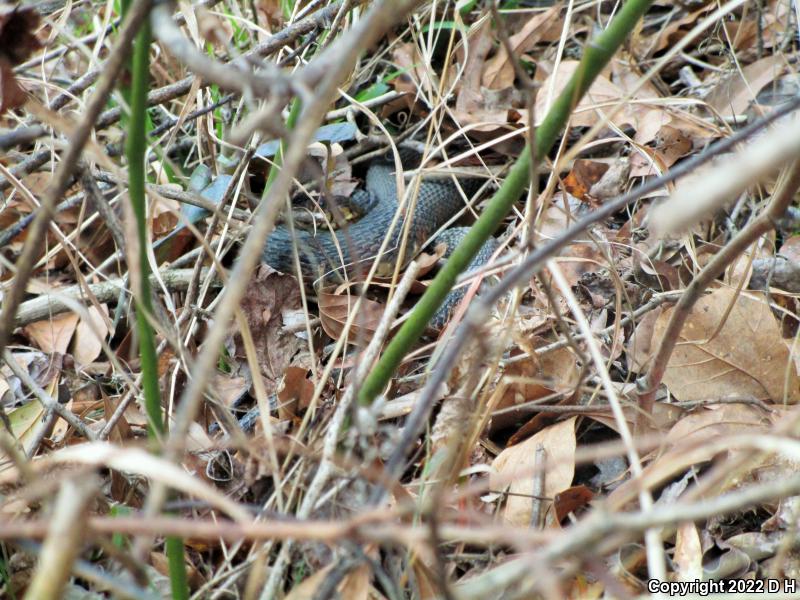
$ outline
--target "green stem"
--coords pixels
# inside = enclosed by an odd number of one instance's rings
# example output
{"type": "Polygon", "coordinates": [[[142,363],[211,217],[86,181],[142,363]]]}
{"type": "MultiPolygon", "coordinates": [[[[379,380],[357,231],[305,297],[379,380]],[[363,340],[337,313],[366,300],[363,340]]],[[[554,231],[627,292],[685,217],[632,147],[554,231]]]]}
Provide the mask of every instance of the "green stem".
{"type": "Polygon", "coordinates": [[[189,596],[189,591],[188,578],[185,563],[183,538],[171,536],[166,538],[165,543],[165,549],[167,557],[171,589],[171,598],[174,600],[188,600],[189,596]]]}
{"type": "MultiPolygon", "coordinates": [[[[485,242],[495,231],[530,182],[531,148],[527,145],[502,185],[492,198],[480,216],[415,306],[409,319],[404,323],[366,379],[359,393],[359,403],[366,405],[371,404],[375,398],[388,384],[403,358],[420,337],[436,311],[440,307],[455,284],[457,278],[466,268],[485,242]]],[[[536,131],[534,159],[539,159],[549,153],[573,111],[592,83],[647,10],[653,0],[628,0],[603,33],[587,45],[580,64],[536,131]]]]}
{"type": "MultiPolygon", "coordinates": [[[[134,42],[131,87],[129,97],[131,114],[127,129],[126,154],[129,172],[129,195],[136,222],[138,242],[138,264],[140,288],[134,291],[135,304],[145,410],[149,421],[148,433],[151,440],[155,441],[164,435],[166,429],[158,380],[158,367],[154,332],[147,316],[154,314],[149,280],[150,272],[147,249],[148,238],[147,234],[145,153],[147,141],[147,96],[149,80],[149,55],[151,36],[149,20],[145,22],[134,42]]],[[[172,597],[179,600],[188,600],[189,592],[182,538],[177,537],[167,537],[165,542],[169,568],[172,597]]]]}
{"type": "Polygon", "coordinates": [[[145,409],[149,420],[149,436],[155,440],[165,431],[158,379],[155,337],[147,316],[153,313],[149,279],[150,271],[147,250],[147,230],[145,176],[146,122],[146,100],[149,77],[149,49],[151,36],[149,24],[145,22],[134,43],[130,97],[131,113],[127,134],[126,151],[129,173],[129,196],[136,221],[138,242],[138,268],[141,289],[135,290],[135,303],[145,409]]]}

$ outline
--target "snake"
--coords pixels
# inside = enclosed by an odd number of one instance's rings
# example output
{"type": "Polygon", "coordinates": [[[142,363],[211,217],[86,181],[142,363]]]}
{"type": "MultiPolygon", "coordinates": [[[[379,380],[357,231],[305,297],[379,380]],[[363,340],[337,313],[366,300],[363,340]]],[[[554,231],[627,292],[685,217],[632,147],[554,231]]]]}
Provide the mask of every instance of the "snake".
{"type": "MultiPolygon", "coordinates": [[[[394,164],[384,159],[376,159],[369,165],[365,179],[365,188],[355,190],[347,203],[362,215],[359,219],[338,230],[320,229],[312,231],[278,225],[266,240],[262,256],[263,262],[281,272],[291,273],[295,272],[293,247],[297,249],[302,277],[308,281],[341,281],[346,275],[365,274],[384,245],[376,275],[390,277],[401,255],[404,228],[408,226],[407,241],[401,268],[417,255],[422,246],[465,205],[459,187],[469,197],[479,190],[482,182],[477,178],[451,179],[421,179],[412,214],[401,219],[392,227],[399,205],[394,164]],[[391,238],[384,244],[387,234],[391,238]]],[[[466,293],[466,285],[451,291],[430,322],[433,329],[442,329],[466,293]]],[[[451,227],[442,231],[433,240],[433,244],[445,244],[444,258],[448,257],[468,231],[468,227],[451,227]]],[[[498,241],[491,237],[481,248],[468,267],[470,271],[484,265],[499,246],[498,241]]]]}

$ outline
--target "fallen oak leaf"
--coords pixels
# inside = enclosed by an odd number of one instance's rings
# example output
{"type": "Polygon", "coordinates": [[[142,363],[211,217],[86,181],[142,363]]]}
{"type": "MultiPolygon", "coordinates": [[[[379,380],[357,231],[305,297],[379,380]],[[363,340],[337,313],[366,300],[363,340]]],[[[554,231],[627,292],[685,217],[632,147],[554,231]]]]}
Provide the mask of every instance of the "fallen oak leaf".
{"type": "MultiPolygon", "coordinates": [[[[735,289],[721,288],[700,299],[687,319],[664,375],[663,382],[676,398],[686,401],[735,395],[739,396],[748,395],[758,399],[794,403],[800,401],[800,380],[789,350],[783,342],[780,329],[763,295],[757,293],[737,294],[735,289]]],[[[653,333],[655,348],[661,342],[673,309],[667,309],[657,318],[653,333]]]]}

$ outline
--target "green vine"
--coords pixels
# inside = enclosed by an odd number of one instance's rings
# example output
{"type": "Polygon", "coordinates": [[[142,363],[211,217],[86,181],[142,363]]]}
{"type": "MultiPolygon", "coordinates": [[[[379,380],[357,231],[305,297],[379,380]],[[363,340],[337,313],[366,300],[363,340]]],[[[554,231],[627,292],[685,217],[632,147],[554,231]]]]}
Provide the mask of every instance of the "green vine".
{"type": "Polygon", "coordinates": [[[480,216],[415,306],[412,313],[391,341],[359,391],[359,403],[370,405],[388,384],[403,359],[420,337],[436,311],[440,307],[455,284],[457,278],[466,268],[485,242],[496,230],[530,181],[531,164],[550,152],[574,109],[593,82],[650,6],[653,0],[628,0],[606,29],[587,45],[578,68],[535,132],[535,151],[532,158],[530,145],[526,146],[502,185],[492,198],[480,216]]]}

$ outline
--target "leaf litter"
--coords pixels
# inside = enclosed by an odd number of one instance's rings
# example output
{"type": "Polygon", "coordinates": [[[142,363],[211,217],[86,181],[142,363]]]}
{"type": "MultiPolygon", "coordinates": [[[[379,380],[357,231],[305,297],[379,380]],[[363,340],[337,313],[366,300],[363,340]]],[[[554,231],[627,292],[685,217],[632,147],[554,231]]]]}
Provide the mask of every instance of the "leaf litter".
{"type": "MultiPolygon", "coordinates": [[[[676,238],[657,239],[649,233],[651,210],[673,188],[670,183],[569,241],[555,258],[581,303],[616,395],[612,400],[570,309],[544,270],[487,317],[481,342],[461,359],[424,436],[415,440],[409,462],[379,508],[371,504],[404,422],[451,334],[429,334],[406,359],[376,407],[352,406],[334,453],[336,474],[308,517],[320,523],[310,536],[295,519],[324,451],[326,433],[375,333],[395,282],[387,277],[368,287],[357,315],[352,314],[361,281],[344,290],[308,285],[261,265],[252,278],[219,356],[204,416],[192,424],[180,459],[145,453],[146,420],[137,379],[141,369],[124,249],[117,247],[97,202],[124,219],[125,192],[99,163],[87,166],[101,183],[101,199],[74,185],[79,204],[58,211],[43,244],[6,356],[30,376],[26,382],[4,365],[0,371],[3,441],[0,451],[0,523],[40,522],[58,483],[90,467],[106,481],[85,521],[99,528],[112,510],[142,511],[154,483],[171,486],[175,501],[167,518],[220,526],[216,535],[188,539],[185,559],[193,591],[252,598],[287,553],[279,588],[286,598],[316,598],[323,590],[350,598],[480,596],[489,578],[493,597],[537,585],[549,597],[598,597],[624,590],[645,594],[648,576],[642,530],[620,531],[563,556],[552,550],[569,535],[581,535],[601,509],[621,517],[638,510],[642,485],[654,496],[650,517],[752,488],[765,490],[764,498],[729,510],[675,522],[659,531],[669,580],[797,577],[793,543],[798,492],[766,493],[795,476],[798,376],[797,225],[789,219],[747,252],[693,306],[666,366],[651,414],[642,414],[635,381],[649,370],[681,293],[702,268],[757,216],[778,184],[774,173],[676,238]],[[23,321],[32,303],[77,285],[116,285],[101,303],[87,301],[86,287],[55,312],[23,321]],[[504,572],[529,557],[550,556],[551,581],[504,580],[504,572]],[[612,405],[617,400],[642,461],[638,479],[612,405]],[[263,393],[272,412],[254,428],[236,420],[263,393]],[[49,397],[104,440],[91,441],[43,403],[49,397]],[[264,534],[251,517],[255,510],[271,524],[296,527],[287,534],[264,534]],[[222,530],[236,521],[247,524],[237,539],[222,530]]],[[[676,52],[671,51],[720,6],[709,2],[658,2],[573,111],[561,148],[549,156],[528,204],[520,202],[499,233],[511,242],[495,268],[502,274],[525,246],[558,238],[567,226],[641,183],[675,168],[796,95],[797,23],[787,2],[741,3],[676,52]]],[[[342,89],[354,98],[373,89],[403,93],[373,107],[372,120],[341,97],[335,118],[319,131],[298,185],[297,226],[317,227],[321,205],[350,195],[365,169],[360,157],[384,145],[386,129],[399,139],[419,127],[416,143],[498,182],[521,148],[530,116],[539,124],[575,69],[587,38],[611,18],[614,3],[500,3],[501,28],[484,9],[425,5],[366,54],[342,89]],[[535,98],[528,97],[514,60],[536,85],[535,98]],[[328,139],[325,132],[346,130],[346,139],[328,139]]],[[[167,139],[150,139],[159,156],[151,174],[166,197],[152,203],[149,228],[153,243],[181,231],[180,249],[154,255],[158,267],[175,275],[152,315],[161,347],[160,390],[170,424],[220,297],[211,269],[227,268],[249,224],[228,212],[183,224],[174,190],[189,190],[189,174],[200,164],[230,176],[242,155],[226,139],[250,105],[221,103],[218,90],[198,81],[193,93],[164,100],[149,113],[155,127],[173,118],[179,125],[167,139]],[[218,251],[215,265],[200,248],[218,251]]],[[[115,38],[102,29],[117,15],[68,3],[46,16],[32,8],[0,10],[0,137],[39,124],[23,103],[41,102],[102,63],[115,38]],[[85,52],[65,51],[76,38],[85,52]]],[[[291,23],[284,3],[258,2],[254,8],[224,1],[212,11],[188,12],[185,33],[222,61],[235,57],[291,23]]],[[[26,172],[2,190],[2,294],[9,293],[32,211],[27,194],[44,195],[50,172],[26,172]]],[[[29,548],[3,536],[2,592],[20,594],[31,582],[29,548]]],[[[258,201],[273,152],[245,171],[228,202],[248,214],[258,201]]],[[[56,129],[0,156],[3,177],[41,149],[60,148],[56,129]]],[[[160,536],[136,572],[158,592],[169,569],[160,536]]],[[[188,72],[165,52],[153,57],[152,90],[174,83],[188,72]]],[[[83,557],[123,581],[128,563],[103,550],[83,557]]],[[[284,67],[321,42],[314,32],[287,41],[284,67]]],[[[114,123],[95,132],[110,156],[118,157],[124,127],[114,123]]],[[[403,319],[425,284],[414,286],[398,317],[403,319]]],[[[87,593],[101,589],[81,577],[71,585],[87,593]]],[[[437,253],[426,258],[426,272],[442,259],[437,253]]],[[[347,18],[337,23],[345,36],[353,23],[347,18]]],[[[72,120],[77,103],[57,115],[72,120]]]]}

